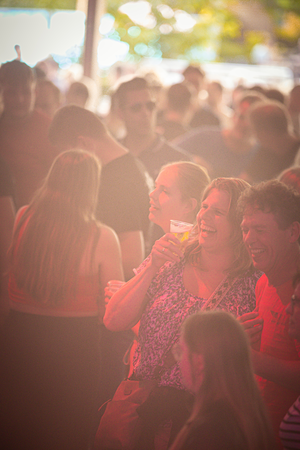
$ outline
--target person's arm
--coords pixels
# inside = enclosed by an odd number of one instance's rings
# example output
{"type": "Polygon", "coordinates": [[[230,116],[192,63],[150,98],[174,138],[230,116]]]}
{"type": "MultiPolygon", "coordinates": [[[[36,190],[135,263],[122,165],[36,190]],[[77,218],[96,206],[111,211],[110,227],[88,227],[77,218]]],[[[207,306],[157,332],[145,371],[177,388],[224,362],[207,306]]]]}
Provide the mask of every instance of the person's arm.
{"type": "Polygon", "coordinates": [[[179,261],[183,254],[180,248],[180,241],[173,235],[168,233],[156,242],[153,247],[151,252],[151,256],[148,263],[142,271],[130,280],[118,291],[113,295],[107,305],[103,321],[105,326],[112,331],[123,331],[131,328],[139,321],[148,300],[147,291],[152,280],[162,265],[167,261],[179,261]]]}
{"type": "Polygon", "coordinates": [[[254,370],[257,375],[284,387],[288,389],[294,390],[300,393],[300,361],[288,361],[279,359],[262,353],[254,350],[252,350],[252,357],[254,368],[254,370]]]}
{"type": "Polygon", "coordinates": [[[100,268],[100,275],[101,287],[104,289],[108,282],[113,279],[124,281],[124,276],[121,257],[121,250],[119,241],[117,236],[115,232],[109,227],[102,225],[101,228],[101,234],[97,248],[97,252],[102,255],[99,255],[101,259],[100,268]]]}
{"type": "Polygon", "coordinates": [[[111,279],[114,279],[124,281],[124,276],[121,257],[121,251],[118,238],[115,232],[109,227],[102,225],[100,237],[97,246],[95,254],[95,261],[99,268],[100,296],[99,294],[100,301],[99,310],[99,314],[102,319],[105,310],[104,295],[104,291],[107,284],[111,279]]]}
{"type": "Polygon", "coordinates": [[[139,266],[145,257],[144,244],[144,239],[143,234],[141,230],[122,232],[118,233],[118,237],[120,242],[122,257],[122,261],[125,279],[128,280],[133,277],[134,274],[133,269],[139,266]]]}

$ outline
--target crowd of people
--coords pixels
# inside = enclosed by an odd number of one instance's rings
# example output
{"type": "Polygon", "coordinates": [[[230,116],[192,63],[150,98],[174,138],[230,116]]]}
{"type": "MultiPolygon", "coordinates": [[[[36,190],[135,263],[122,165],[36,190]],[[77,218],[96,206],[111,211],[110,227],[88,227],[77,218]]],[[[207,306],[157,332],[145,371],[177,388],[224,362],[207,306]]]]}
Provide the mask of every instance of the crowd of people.
{"type": "MultiPolygon", "coordinates": [[[[86,108],[91,94],[84,80],[72,83],[65,97],[53,80],[17,59],[0,66],[1,113],[0,118],[0,319],[0,350],[2,365],[0,381],[1,431],[7,450],[215,450],[219,449],[244,450],[300,449],[300,105],[298,84],[286,95],[273,87],[236,87],[228,104],[224,99],[224,88],[219,81],[207,81],[202,68],[189,65],[182,74],[182,81],[167,88],[151,84],[147,77],[136,75],[119,81],[111,93],[112,109],[106,118],[86,108]],[[110,402],[123,379],[139,383],[155,381],[155,389],[138,409],[140,432],[127,448],[117,439],[109,446],[97,429],[107,413],[102,405],[110,402]],[[191,227],[184,240],[169,225],[175,220],[191,227]]],[[[117,436],[124,435],[126,408],[121,405],[112,428],[117,436]]]]}

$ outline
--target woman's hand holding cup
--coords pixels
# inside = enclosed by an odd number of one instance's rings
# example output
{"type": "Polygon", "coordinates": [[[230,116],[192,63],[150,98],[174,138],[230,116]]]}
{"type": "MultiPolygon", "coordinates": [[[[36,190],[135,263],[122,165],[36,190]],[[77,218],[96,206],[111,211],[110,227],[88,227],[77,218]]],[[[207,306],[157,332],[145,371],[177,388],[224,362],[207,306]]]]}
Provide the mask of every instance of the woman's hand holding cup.
{"type": "Polygon", "coordinates": [[[180,240],[175,237],[172,233],[168,233],[155,242],[154,246],[152,247],[151,256],[151,262],[155,267],[160,268],[165,262],[170,261],[179,262],[184,255],[183,250],[182,252],[180,240]]]}

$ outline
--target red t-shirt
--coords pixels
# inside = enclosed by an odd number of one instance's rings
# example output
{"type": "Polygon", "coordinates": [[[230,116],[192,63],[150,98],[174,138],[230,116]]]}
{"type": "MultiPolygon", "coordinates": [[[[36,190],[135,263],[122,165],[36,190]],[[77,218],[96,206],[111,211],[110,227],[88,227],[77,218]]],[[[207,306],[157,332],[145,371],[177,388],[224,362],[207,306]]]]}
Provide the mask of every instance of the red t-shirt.
{"type": "MultiPolygon", "coordinates": [[[[294,291],[291,280],[278,287],[270,286],[265,274],[258,281],[256,287],[256,296],[259,315],[264,321],[261,339],[260,351],[265,354],[284,360],[291,361],[300,361],[300,344],[295,340],[289,337],[288,333],[289,325],[289,316],[285,311],[287,306],[294,291]]],[[[271,415],[271,419],[277,434],[282,419],[288,410],[300,393],[285,388],[273,382],[258,377],[259,384],[264,399],[269,409],[271,415]]]]}

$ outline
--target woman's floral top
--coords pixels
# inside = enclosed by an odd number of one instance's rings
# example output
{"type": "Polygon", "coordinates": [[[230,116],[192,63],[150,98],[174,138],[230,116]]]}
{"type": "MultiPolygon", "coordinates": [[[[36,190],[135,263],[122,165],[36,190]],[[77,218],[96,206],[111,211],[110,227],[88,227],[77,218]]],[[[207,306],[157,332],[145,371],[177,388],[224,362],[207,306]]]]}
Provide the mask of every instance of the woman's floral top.
{"type": "MultiPolygon", "coordinates": [[[[179,338],[181,325],[186,317],[200,311],[207,300],[189,293],[183,283],[183,271],[185,263],[182,259],[179,263],[167,263],[162,266],[149,287],[147,294],[150,299],[141,318],[139,331],[138,346],[133,358],[134,371],[137,378],[143,380],[157,378],[157,366],[164,367],[164,358],[169,355],[169,351],[179,338]]],[[[255,306],[255,290],[256,282],[263,273],[260,272],[246,274],[241,278],[236,279],[233,284],[225,294],[217,308],[231,313],[236,317],[254,310],[255,306]]],[[[163,367],[158,386],[169,386],[184,389],[181,378],[179,365],[176,364],[167,369],[163,367]]],[[[143,262],[136,272],[138,273],[145,266],[143,262]]]]}

